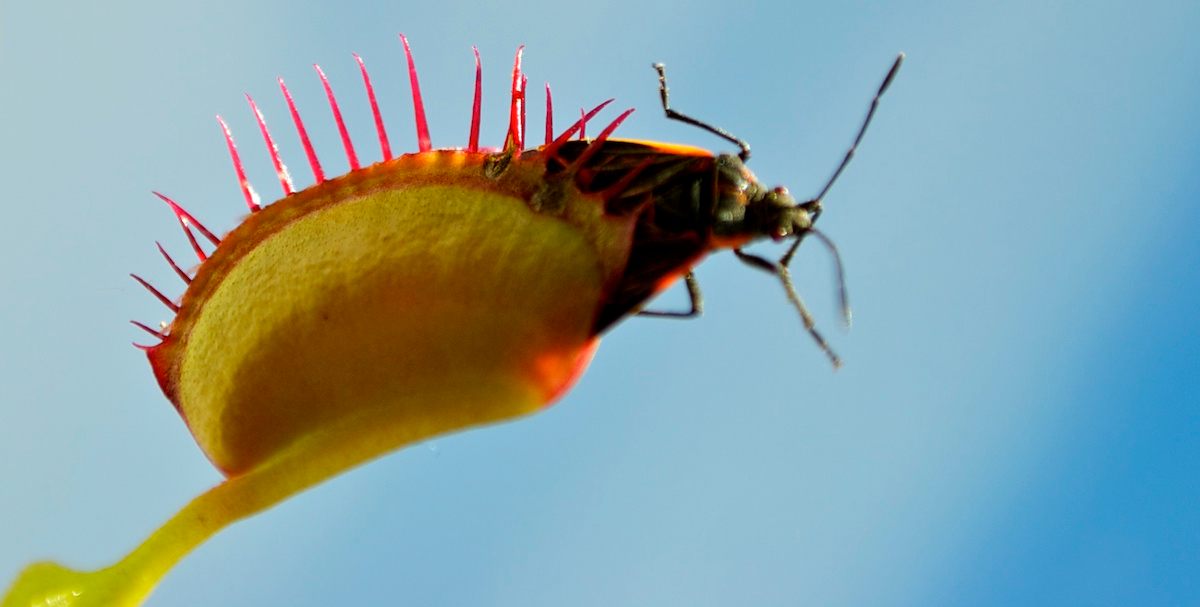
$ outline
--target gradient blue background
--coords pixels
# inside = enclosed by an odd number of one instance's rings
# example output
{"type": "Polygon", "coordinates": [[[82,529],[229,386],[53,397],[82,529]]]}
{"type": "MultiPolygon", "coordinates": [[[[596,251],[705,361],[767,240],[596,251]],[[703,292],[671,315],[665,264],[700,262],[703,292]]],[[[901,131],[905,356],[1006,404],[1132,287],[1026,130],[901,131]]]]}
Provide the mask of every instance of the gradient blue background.
{"type": "MultiPolygon", "coordinates": [[[[668,63],[677,107],[720,124],[753,142],[757,175],[802,195],[816,190],[839,158],[894,53],[910,55],[858,158],[829,197],[822,227],[843,249],[857,318],[851,333],[838,331],[826,254],[807,245],[796,266],[800,284],[847,366],[834,374],[801,329],[776,283],[722,253],[699,268],[709,310],[698,322],[629,319],[610,334],[581,384],[552,410],[524,421],[437,439],[356,470],[218,535],[171,572],[148,605],[181,605],[1200,605],[1200,317],[1200,39],[1200,5],[1189,2],[526,3],[439,2],[5,2],[0,8],[0,178],[0,581],[35,557],[95,568],[120,556],[194,495],[219,480],[153,382],[127,319],[164,319],[163,309],[125,276],[134,270],[179,293],[152,245],[157,238],[184,259],[186,243],[151,188],[176,196],[212,226],[230,229],[244,209],[212,114],[225,114],[242,142],[252,178],[269,199],[279,194],[241,92],[256,94],[302,184],[308,171],[273,84],[277,74],[289,79],[329,171],[342,172],[345,163],[310,63],[319,61],[331,76],[363,155],[374,160],[372,127],[350,52],[359,51],[372,69],[395,146],[414,149],[398,31],[409,34],[421,72],[436,146],[465,143],[474,43],[485,60],[485,139],[500,143],[511,51],[524,42],[532,89],[551,80],[564,123],[573,109],[612,96],[641,110],[619,131],[626,136],[729,148],[720,141],[660,117],[650,61],[668,63]]],[[[674,291],[660,305],[684,302],[674,291]]]]}

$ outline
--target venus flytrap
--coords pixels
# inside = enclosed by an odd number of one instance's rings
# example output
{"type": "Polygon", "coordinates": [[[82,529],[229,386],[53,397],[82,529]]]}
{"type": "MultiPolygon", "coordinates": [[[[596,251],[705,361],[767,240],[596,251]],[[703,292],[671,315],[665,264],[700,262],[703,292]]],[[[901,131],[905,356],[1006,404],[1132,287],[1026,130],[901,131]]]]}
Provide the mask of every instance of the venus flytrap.
{"type": "Polygon", "coordinates": [[[632,314],[685,317],[699,315],[702,300],[691,269],[711,252],[730,248],[743,262],[777,276],[813,338],[836,365],[839,361],[821,336],[793,286],[787,268],[800,242],[810,233],[837,252],[814,227],[823,199],[852,156],[901,60],[888,72],[847,155],[817,197],[798,203],[783,187],[767,188],[748,170],[749,145],[727,132],[670,109],[664,66],[656,65],[664,114],[724,138],[741,148],[736,155],[665,143],[610,138],[632,109],[620,114],[590,139],[582,137],[586,127],[610,102],[603,102],[560,133],[553,126],[550,91],[546,86],[545,143],[526,149],[527,84],[518,50],[512,73],[508,134],[500,150],[479,147],[481,72],[478,55],[468,144],[465,148],[433,149],[411,51],[402,36],[413,96],[418,152],[394,157],[368,72],[356,54],[384,160],[362,167],[325,72],[317,68],[350,165],[349,174],[327,180],[289,90],[279,83],[316,183],[297,191],[256,102],[248,99],[285,196],[264,207],[247,179],[233,134],[219,121],[250,216],[220,238],[170,197],[156,193],[174,214],[201,266],[188,274],[160,244],[159,251],[187,288],[177,301],[137,276],[133,277],[176,315],[160,328],[133,322],[159,342],[143,346],[158,382],[207,456],[228,479],[197,497],[116,565],[81,573],[50,562],[28,566],[9,590],[1,607],[138,606],[173,565],[214,533],[326,479],[396,449],[440,434],[531,414],[556,401],[586,369],[602,333],[632,314]],[[682,277],[692,299],[691,311],[643,311],[644,303],[682,277]],[[745,252],[741,247],[765,238],[793,243],[778,262],[745,252]]]}

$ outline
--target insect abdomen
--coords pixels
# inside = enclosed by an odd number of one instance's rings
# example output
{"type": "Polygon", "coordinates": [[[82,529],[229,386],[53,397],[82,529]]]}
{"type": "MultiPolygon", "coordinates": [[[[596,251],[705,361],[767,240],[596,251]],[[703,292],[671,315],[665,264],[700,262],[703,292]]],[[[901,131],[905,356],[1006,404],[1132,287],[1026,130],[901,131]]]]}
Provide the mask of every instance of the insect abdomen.
{"type": "MultiPolygon", "coordinates": [[[[712,248],[711,231],[717,184],[715,160],[711,153],[695,148],[616,140],[608,142],[579,170],[583,178],[580,188],[585,194],[609,193],[604,197],[609,215],[636,215],[635,224],[626,264],[618,278],[610,285],[592,328],[597,335],[624,317],[636,311],[649,299],[672,283],[694,265],[712,248]],[[612,188],[621,188],[619,193],[611,193],[612,188]]],[[[574,142],[559,153],[566,159],[575,158],[586,146],[586,142],[574,142]]]]}

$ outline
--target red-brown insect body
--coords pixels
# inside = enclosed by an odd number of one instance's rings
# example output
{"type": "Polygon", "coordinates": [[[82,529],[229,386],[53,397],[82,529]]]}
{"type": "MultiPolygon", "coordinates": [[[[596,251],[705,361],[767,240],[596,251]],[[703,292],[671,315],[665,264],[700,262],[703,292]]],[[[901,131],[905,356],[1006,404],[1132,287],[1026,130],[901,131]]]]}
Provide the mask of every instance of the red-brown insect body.
{"type": "MultiPolygon", "coordinates": [[[[762,238],[781,239],[811,228],[814,207],[798,206],[784,188],[766,189],[736,155],[711,153],[698,148],[636,140],[608,140],[580,170],[576,185],[585,193],[604,193],[605,212],[611,216],[635,215],[635,225],[628,260],[618,280],[610,288],[596,318],[595,330],[598,334],[633,312],[700,262],[705,255],[716,250],[738,248],[762,238]]],[[[586,140],[564,145],[557,155],[570,162],[587,147],[586,140]]],[[[557,163],[551,163],[546,175],[553,180],[557,163]]]]}

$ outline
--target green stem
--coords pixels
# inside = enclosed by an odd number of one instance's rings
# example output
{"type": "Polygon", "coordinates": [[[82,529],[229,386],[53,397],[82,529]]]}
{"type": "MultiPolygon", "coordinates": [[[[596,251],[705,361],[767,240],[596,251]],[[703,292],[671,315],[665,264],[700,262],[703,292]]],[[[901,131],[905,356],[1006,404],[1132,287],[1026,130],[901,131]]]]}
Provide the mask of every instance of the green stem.
{"type": "Polygon", "coordinates": [[[52,562],[34,563],[21,572],[4,597],[0,607],[135,607],[142,604],[163,576],[187,554],[217,532],[231,524],[261,511],[340,472],[437,432],[441,427],[403,425],[379,420],[365,424],[361,418],[317,437],[300,441],[268,463],[243,475],[228,479],[195,498],[129,554],[112,566],[92,572],[77,571],[52,562]]]}

